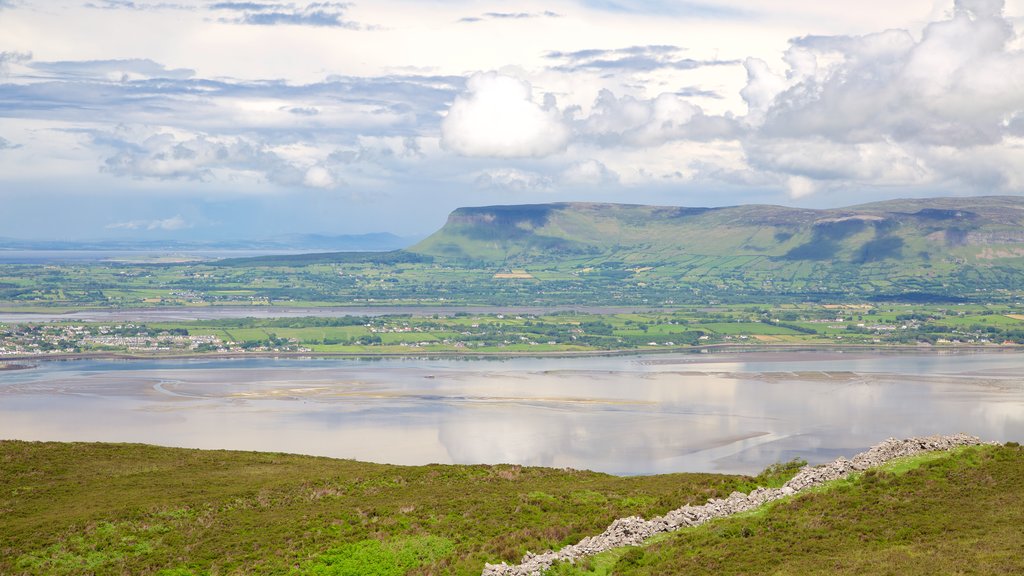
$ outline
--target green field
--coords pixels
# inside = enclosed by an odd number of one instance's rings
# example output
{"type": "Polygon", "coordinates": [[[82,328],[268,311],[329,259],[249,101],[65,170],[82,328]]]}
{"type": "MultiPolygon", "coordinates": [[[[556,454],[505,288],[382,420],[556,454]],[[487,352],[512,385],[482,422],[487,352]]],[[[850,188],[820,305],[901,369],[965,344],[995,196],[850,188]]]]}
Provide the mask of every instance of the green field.
{"type": "Polygon", "coordinates": [[[395,315],[333,318],[308,317],[140,323],[52,322],[0,324],[0,348],[24,356],[52,353],[79,354],[120,352],[138,354],[269,353],[396,354],[436,353],[463,354],[583,352],[665,349],[698,351],[710,346],[918,346],[924,344],[940,346],[1013,346],[1024,344],[1024,306],[995,304],[965,306],[888,304],[826,305],[803,303],[775,307],[750,305],[678,306],[667,311],[624,313],[475,314],[468,311],[444,316],[395,315]],[[144,337],[150,346],[109,340],[106,336],[144,337]]]}

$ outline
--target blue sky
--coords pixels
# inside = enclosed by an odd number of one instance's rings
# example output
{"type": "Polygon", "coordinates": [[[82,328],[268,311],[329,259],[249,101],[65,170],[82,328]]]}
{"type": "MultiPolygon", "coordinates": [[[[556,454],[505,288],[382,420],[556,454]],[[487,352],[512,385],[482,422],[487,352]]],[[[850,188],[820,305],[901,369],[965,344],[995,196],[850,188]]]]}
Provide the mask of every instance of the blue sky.
{"type": "Polygon", "coordinates": [[[260,238],[294,232],[342,234],[388,231],[403,235],[429,234],[456,206],[577,200],[697,206],[762,203],[825,207],[908,196],[1024,194],[1024,0],[864,0],[851,4],[784,0],[755,4],[738,0],[677,1],[645,0],[508,1],[504,0],[245,1],[145,0],[0,0],[0,237],[43,239],[146,238],[215,239],[260,238]]]}

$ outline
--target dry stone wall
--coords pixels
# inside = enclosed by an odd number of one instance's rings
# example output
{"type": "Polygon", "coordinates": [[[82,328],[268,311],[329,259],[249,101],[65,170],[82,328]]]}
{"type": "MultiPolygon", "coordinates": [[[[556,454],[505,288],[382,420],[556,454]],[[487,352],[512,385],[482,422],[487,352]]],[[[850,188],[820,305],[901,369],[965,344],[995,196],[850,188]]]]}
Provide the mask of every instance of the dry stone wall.
{"type": "Polygon", "coordinates": [[[617,547],[637,545],[654,535],[687,527],[701,525],[711,520],[747,511],[833,480],[846,477],[851,473],[879,466],[891,460],[930,451],[947,450],[959,447],[983,444],[979,438],[962,434],[920,437],[901,440],[890,438],[851,459],[841,458],[819,466],[806,466],[781,488],[758,488],[747,494],[736,492],[723,499],[713,499],[700,506],[684,506],[649,520],[635,516],[617,519],[600,535],[587,537],[576,544],[567,546],[557,551],[550,551],[539,554],[527,553],[520,564],[486,564],[481,576],[539,576],[556,562],[563,561],[573,562],[617,547]]]}

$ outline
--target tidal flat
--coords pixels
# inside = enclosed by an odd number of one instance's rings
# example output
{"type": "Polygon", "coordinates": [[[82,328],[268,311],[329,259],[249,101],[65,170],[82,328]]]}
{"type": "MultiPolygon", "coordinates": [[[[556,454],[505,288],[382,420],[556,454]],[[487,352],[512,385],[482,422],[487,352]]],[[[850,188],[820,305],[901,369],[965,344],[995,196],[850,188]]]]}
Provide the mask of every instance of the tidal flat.
{"type": "Polygon", "coordinates": [[[814,464],[855,453],[885,438],[965,431],[996,442],[1024,437],[1024,353],[902,353],[811,351],[545,358],[465,359],[461,358],[100,360],[41,362],[34,368],[0,374],[0,438],[27,440],[133,442],[180,447],[273,451],[412,465],[432,463],[504,463],[593,470],[623,475],[692,471],[752,474],[773,463],[801,457],[814,464]]]}

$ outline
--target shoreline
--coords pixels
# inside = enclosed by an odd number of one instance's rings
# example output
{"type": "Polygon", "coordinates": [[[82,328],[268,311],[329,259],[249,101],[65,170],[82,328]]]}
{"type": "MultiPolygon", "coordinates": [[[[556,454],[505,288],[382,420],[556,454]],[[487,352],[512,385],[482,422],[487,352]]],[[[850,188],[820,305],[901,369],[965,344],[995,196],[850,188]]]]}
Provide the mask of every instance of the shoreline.
{"type": "Polygon", "coordinates": [[[27,310],[0,307],[0,321],[19,322],[34,321],[43,322],[73,320],[95,316],[104,316],[124,321],[145,321],[146,316],[169,316],[195,321],[234,318],[260,318],[394,316],[408,315],[416,317],[442,316],[449,317],[462,313],[477,314],[525,314],[540,315],[554,313],[570,313],[601,315],[640,313],[668,313],[687,308],[683,306],[649,305],[555,305],[549,306],[535,305],[449,304],[327,304],[320,306],[278,304],[256,305],[247,303],[235,305],[192,305],[121,308],[89,307],[48,310],[35,309],[27,310]]]}
{"type": "Polygon", "coordinates": [[[69,353],[38,355],[25,354],[0,357],[0,371],[7,370],[32,369],[36,366],[17,365],[13,368],[5,368],[2,362],[17,361],[132,360],[174,360],[268,358],[294,359],[425,358],[500,359],[505,358],[566,358],[690,354],[698,356],[719,352],[743,354],[748,353],[817,352],[829,351],[833,352],[916,353],[926,354],[991,352],[996,353],[1024,352],[1024,345],[956,345],[942,346],[855,344],[843,344],[835,345],[823,344],[716,344],[688,347],[666,347],[655,349],[580,350],[575,351],[527,352],[520,351],[498,352],[445,351],[426,352],[252,352],[156,354],[120,352],[69,353]]]}
{"type": "Polygon", "coordinates": [[[19,364],[14,364],[0,363],[0,372],[7,371],[12,371],[32,369],[37,367],[33,365],[19,364]]]}

